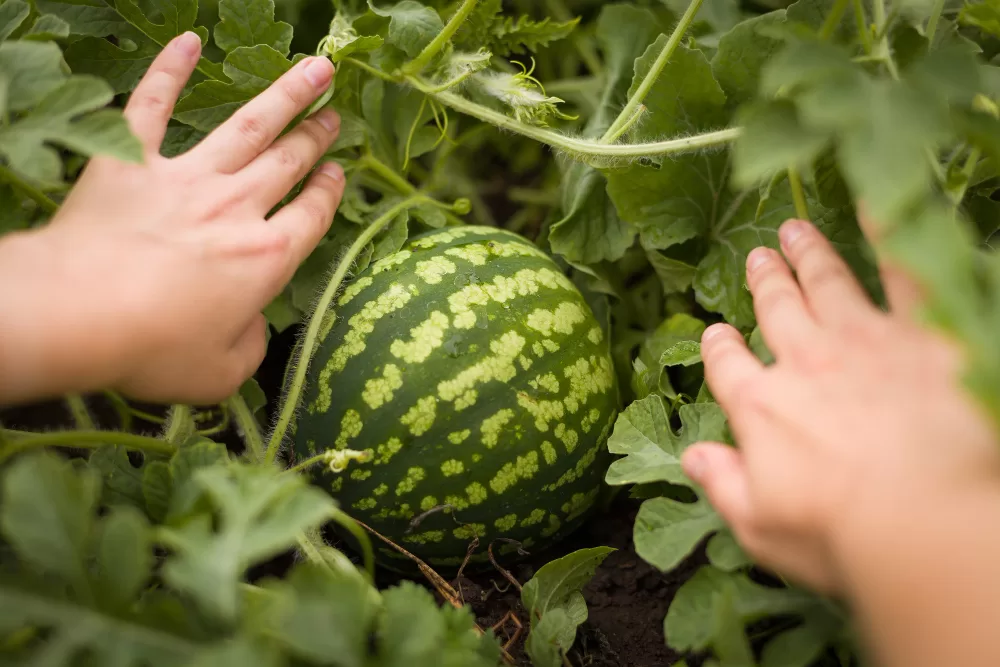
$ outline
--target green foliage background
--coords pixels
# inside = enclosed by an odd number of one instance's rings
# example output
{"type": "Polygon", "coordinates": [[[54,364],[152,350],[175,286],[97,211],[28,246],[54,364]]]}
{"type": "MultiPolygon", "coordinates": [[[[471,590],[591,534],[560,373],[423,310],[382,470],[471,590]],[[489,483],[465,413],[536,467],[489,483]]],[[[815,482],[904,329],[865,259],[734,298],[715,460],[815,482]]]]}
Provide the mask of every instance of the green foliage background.
{"type": "MultiPolygon", "coordinates": [[[[776,229],[789,216],[809,217],[832,239],[877,300],[880,292],[873,253],[886,253],[912,270],[930,296],[923,316],[961,341],[969,355],[968,385],[991,413],[1000,419],[1000,260],[989,243],[997,238],[1000,141],[1000,5],[994,0],[963,5],[951,0],[801,0],[738,4],[736,0],[635,0],[454,1],[248,0],[3,0],[0,9],[0,234],[46,223],[92,154],[140,161],[142,152],[117,111],[159,50],[176,34],[195,29],[205,44],[204,55],[176,110],[162,152],[182,154],[306,54],[322,53],[338,64],[335,86],[321,99],[343,115],[342,133],[327,157],[343,163],[349,176],[346,196],[327,237],[265,314],[277,332],[308,322],[317,328],[327,308],[312,312],[317,294],[335,294],[330,265],[357,271],[402,246],[411,231],[466,221],[504,226],[528,235],[554,254],[583,290],[608,329],[626,396],[608,448],[620,456],[606,478],[643,501],[634,529],[635,548],[652,566],[670,572],[707,539],[708,564],[682,587],[663,622],[670,646],[727,665],[799,666],[855,661],[848,616],[839,606],[800,590],[760,584],[752,564],[678,464],[682,449],[698,439],[730,440],[724,416],[704,385],[697,340],[708,323],[725,320],[745,331],[755,352],[767,359],[744,283],[746,254],[760,244],[777,247],[776,229]],[[883,240],[875,250],[865,245],[855,221],[857,200],[879,222],[883,240]]],[[[238,458],[210,438],[218,431],[185,406],[174,406],[159,438],[128,433],[135,409],[111,394],[123,418],[121,431],[96,432],[81,397],[67,397],[79,431],[35,434],[0,429],[0,656],[12,663],[140,665],[490,665],[503,658],[495,640],[479,633],[468,611],[438,606],[429,592],[412,584],[378,592],[366,570],[323,542],[317,529],[331,521],[359,533],[348,517],[297,473],[273,466],[297,403],[309,354],[292,366],[276,429],[264,433],[263,397],[253,381],[219,409],[244,435],[248,452],[238,458]],[[302,557],[283,580],[248,583],[247,569],[292,548],[302,557]],[[68,446],[91,453],[68,461],[44,450],[68,446]],[[129,464],[128,450],[145,454],[140,468],[129,464]]],[[[523,590],[531,616],[527,652],[539,667],[562,665],[588,610],[579,591],[608,553],[596,546],[550,563],[523,590]]]]}

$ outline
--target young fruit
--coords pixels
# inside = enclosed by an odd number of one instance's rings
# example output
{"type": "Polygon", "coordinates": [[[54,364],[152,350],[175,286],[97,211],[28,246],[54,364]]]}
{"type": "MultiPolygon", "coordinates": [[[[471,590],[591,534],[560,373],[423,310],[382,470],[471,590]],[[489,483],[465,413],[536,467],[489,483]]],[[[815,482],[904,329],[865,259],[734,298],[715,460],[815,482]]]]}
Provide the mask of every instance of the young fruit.
{"type": "MultiPolygon", "coordinates": [[[[459,565],[472,539],[479,538],[479,559],[485,558],[486,546],[499,537],[514,540],[527,548],[540,549],[575,529],[598,495],[608,462],[604,441],[616,417],[618,402],[616,379],[604,333],[578,290],[551,259],[523,237],[496,228],[468,226],[433,232],[413,238],[400,252],[380,260],[361,273],[333,304],[335,319],[322,336],[313,360],[295,438],[296,454],[301,459],[333,448],[369,451],[369,459],[339,474],[317,467],[317,481],[331,491],[348,513],[432,565],[459,565]]],[[[382,561],[402,556],[388,548],[379,550],[382,561]]],[[[511,542],[497,545],[504,553],[517,550],[511,542]]]]}

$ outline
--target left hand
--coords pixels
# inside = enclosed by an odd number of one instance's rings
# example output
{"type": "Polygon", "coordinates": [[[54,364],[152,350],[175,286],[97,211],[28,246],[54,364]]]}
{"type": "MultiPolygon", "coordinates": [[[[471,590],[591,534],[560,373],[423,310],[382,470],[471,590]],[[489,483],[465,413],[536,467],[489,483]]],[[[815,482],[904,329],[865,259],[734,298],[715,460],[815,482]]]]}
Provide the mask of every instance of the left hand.
{"type": "Polygon", "coordinates": [[[94,158],[49,226],[18,241],[47,267],[38,276],[21,279],[41,292],[12,312],[4,312],[4,298],[0,298],[0,315],[18,320],[1,331],[9,356],[0,355],[0,400],[28,400],[55,393],[113,388],[139,399],[159,402],[212,403],[230,396],[257,368],[265,353],[266,323],[261,311],[281,290],[328,230],[343,193],[344,175],[340,166],[330,162],[315,172],[295,200],[268,218],[269,212],[306,176],[339,134],[339,116],[330,110],[321,111],[279,138],[285,127],[323,93],[332,82],[333,66],[325,57],[305,58],[184,155],[167,160],[159,152],[175,103],[199,60],[201,45],[197,35],[190,33],[175,38],[157,57],[129,100],[124,115],[146,150],[144,164],[126,164],[110,158],[94,158]],[[59,322],[42,323],[56,312],[59,322]]]}

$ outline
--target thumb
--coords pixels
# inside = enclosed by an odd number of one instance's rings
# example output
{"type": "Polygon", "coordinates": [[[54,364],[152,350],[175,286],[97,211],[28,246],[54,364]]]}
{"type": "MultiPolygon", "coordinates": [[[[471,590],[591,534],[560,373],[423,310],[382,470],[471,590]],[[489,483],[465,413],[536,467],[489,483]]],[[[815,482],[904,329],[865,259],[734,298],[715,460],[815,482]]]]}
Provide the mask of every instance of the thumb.
{"type": "Polygon", "coordinates": [[[703,488],[710,503],[737,535],[743,532],[744,525],[751,515],[751,502],[747,475],[742,454],[736,448],[716,443],[698,443],[688,448],[683,454],[682,465],[686,474],[703,488]]]}

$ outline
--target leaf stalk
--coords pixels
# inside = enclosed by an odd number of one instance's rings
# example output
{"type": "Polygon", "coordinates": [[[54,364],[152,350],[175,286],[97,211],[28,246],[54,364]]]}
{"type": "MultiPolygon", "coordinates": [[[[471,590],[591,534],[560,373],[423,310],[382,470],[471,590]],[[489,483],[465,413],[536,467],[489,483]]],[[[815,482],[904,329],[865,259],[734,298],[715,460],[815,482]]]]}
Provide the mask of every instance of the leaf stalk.
{"type": "Polygon", "coordinates": [[[685,12],[674,29],[663,49],[637,89],[600,141],[605,144],[613,142],[616,135],[624,125],[632,119],[638,106],[643,103],[646,97],[652,89],[693,21],[702,4],[703,0],[692,0],[685,12]]]}
{"type": "MultiPolygon", "coordinates": [[[[8,444],[0,453],[0,463],[14,455],[31,449],[47,447],[60,447],[90,449],[97,449],[108,446],[120,446],[126,449],[151,454],[169,456],[175,453],[176,449],[174,445],[161,439],[127,433],[108,431],[62,431],[24,435],[20,434],[10,440],[8,444]]],[[[5,435],[10,435],[12,431],[6,431],[5,435]]]]}
{"type": "Polygon", "coordinates": [[[292,382],[285,397],[278,420],[270,437],[265,455],[265,462],[274,463],[298,405],[305,382],[305,378],[317,343],[323,320],[350,269],[359,255],[378,233],[394,220],[398,215],[426,198],[423,194],[415,194],[396,204],[368,226],[355,241],[345,254],[327,285],[310,319],[292,382]]]}
{"type": "Polygon", "coordinates": [[[441,31],[411,62],[404,66],[403,71],[409,74],[417,74],[429,65],[431,61],[445,46],[458,30],[475,8],[479,0],[465,0],[441,31]]]}

